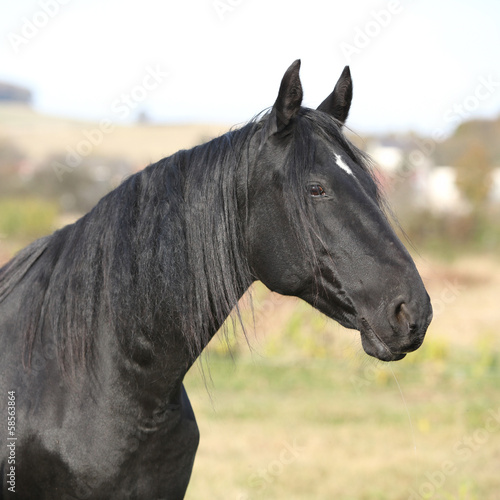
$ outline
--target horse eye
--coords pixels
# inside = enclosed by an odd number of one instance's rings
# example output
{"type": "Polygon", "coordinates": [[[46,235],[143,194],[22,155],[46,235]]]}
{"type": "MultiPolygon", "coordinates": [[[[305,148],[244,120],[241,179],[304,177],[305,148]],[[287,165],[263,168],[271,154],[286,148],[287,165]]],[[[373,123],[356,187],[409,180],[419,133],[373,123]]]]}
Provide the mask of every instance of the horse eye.
{"type": "Polygon", "coordinates": [[[314,197],[317,197],[326,196],[326,193],[324,189],[321,185],[317,184],[315,184],[310,186],[310,195],[314,197]]]}

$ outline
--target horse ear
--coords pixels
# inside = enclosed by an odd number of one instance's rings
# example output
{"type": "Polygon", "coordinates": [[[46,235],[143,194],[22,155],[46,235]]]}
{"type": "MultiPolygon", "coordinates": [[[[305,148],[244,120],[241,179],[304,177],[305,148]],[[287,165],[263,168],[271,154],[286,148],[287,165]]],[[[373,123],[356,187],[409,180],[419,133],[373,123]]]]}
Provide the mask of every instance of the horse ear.
{"type": "Polygon", "coordinates": [[[350,67],[346,65],[333,91],[320,105],[317,109],[331,115],[342,123],[345,123],[346,119],[347,119],[351,104],[353,91],[353,85],[349,68],[350,67]]]}
{"type": "Polygon", "coordinates": [[[279,132],[286,128],[293,119],[298,114],[302,102],[303,94],[299,73],[301,63],[299,59],[292,63],[285,73],[282,79],[277,99],[272,109],[270,119],[272,128],[271,133],[279,132]]]}

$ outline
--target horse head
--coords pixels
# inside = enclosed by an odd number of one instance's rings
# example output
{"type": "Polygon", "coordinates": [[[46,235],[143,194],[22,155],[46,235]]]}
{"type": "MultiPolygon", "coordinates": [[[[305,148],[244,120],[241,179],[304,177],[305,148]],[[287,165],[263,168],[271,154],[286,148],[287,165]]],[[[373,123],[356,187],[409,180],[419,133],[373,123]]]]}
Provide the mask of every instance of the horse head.
{"type": "Polygon", "coordinates": [[[263,121],[259,143],[249,172],[245,214],[249,264],[254,278],[262,281],[268,288],[281,294],[298,296],[345,327],[360,330],[363,348],[368,354],[385,361],[398,360],[421,345],[432,316],[432,309],[429,297],[411,256],[395,233],[387,217],[383,199],[366,156],[348,141],[342,130],[350,108],[353,88],[349,67],[345,68],[333,91],[316,110],[302,107],[302,87],[299,76],[300,60],[292,64],[283,77],[276,102],[263,121]]]}

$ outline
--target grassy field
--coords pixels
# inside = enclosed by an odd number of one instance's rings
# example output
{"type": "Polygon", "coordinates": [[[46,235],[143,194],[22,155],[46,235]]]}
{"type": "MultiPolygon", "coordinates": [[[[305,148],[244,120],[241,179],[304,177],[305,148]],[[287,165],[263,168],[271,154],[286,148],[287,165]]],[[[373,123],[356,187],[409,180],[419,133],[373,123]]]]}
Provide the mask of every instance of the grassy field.
{"type": "Polygon", "coordinates": [[[440,361],[432,360],[432,354],[424,350],[419,362],[404,362],[391,366],[360,359],[357,365],[348,360],[299,361],[288,363],[246,359],[235,364],[227,359],[211,360],[211,373],[213,384],[208,393],[196,370],[188,376],[186,383],[199,423],[202,439],[187,498],[248,499],[392,499],[427,498],[492,500],[500,498],[500,409],[498,356],[493,365],[484,368],[479,357],[458,351],[440,361]]]}
{"type": "Polygon", "coordinates": [[[234,361],[228,354],[224,343],[215,340],[202,370],[196,365],[187,376],[186,385],[201,429],[201,442],[187,498],[246,499],[421,499],[500,499],[500,338],[497,329],[500,319],[500,264],[492,257],[470,257],[449,264],[420,259],[419,264],[434,302],[436,316],[422,348],[398,363],[386,364],[364,355],[356,332],[344,330],[297,300],[281,298],[259,287],[254,291],[256,335],[250,335],[251,350],[241,340],[232,342],[234,361]]]}

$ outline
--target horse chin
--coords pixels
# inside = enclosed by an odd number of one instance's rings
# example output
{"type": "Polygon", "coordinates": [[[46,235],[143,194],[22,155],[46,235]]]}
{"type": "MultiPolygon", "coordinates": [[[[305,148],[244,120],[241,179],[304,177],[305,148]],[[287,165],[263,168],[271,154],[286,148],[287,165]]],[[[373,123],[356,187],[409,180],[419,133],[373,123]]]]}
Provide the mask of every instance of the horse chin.
{"type": "Polygon", "coordinates": [[[367,322],[363,321],[363,327],[360,331],[362,344],[364,350],[367,354],[376,358],[382,361],[397,361],[403,359],[406,355],[406,353],[392,352],[382,339],[377,335],[367,322]]]}

